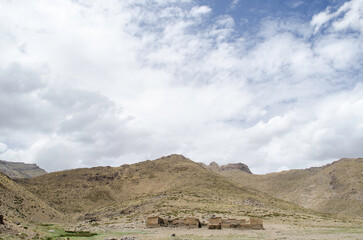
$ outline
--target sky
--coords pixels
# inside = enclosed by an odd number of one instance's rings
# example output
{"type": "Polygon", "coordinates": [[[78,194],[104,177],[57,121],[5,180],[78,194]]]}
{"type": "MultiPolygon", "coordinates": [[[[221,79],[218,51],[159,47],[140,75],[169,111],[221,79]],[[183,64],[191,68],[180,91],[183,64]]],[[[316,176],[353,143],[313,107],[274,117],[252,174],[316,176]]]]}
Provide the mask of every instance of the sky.
{"type": "Polygon", "coordinates": [[[363,0],[213,0],[34,0],[30,1],[0,0],[0,160],[35,163],[50,172],[73,168],[100,166],[118,166],[161,157],[174,153],[181,154],[197,162],[226,164],[241,162],[247,164],[254,174],[323,165],[343,157],[363,157],[363,0]]]}

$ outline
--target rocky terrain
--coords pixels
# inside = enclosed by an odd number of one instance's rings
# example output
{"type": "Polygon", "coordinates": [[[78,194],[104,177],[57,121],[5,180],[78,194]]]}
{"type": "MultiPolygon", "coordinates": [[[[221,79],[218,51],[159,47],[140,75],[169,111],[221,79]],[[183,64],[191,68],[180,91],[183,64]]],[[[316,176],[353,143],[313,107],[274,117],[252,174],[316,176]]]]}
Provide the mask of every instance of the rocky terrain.
{"type": "MultiPolygon", "coordinates": [[[[191,239],[207,239],[214,234],[204,230],[187,231],[180,229],[149,230],[145,228],[145,219],[149,216],[160,216],[165,219],[191,217],[195,217],[204,222],[214,215],[226,218],[259,217],[266,223],[266,232],[257,235],[251,232],[246,233],[246,238],[263,239],[268,236],[293,239],[289,234],[300,231],[299,236],[306,236],[307,232],[314,233],[312,239],[328,239],[333,236],[339,236],[342,240],[363,235],[363,229],[358,227],[362,222],[362,159],[342,159],[326,166],[301,170],[294,170],[262,175],[254,175],[244,163],[220,166],[216,163],[206,165],[194,162],[180,155],[171,155],[155,160],[117,167],[101,167],[76,169],[51,173],[32,178],[12,179],[0,173],[0,215],[5,215],[5,225],[0,225],[0,231],[8,236],[50,236],[57,240],[61,236],[83,236],[98,233],[93,239],[105,239],[110,236],[124,236],[134,229],[131,235],[141,239],[169,239],[172,233],[191,239]],[[329,233],[319,231],[326,228],[329,233]],[[341,229],[331,232],[330,228],[341,229]],[[124,232],[115,235],[122,228],[124,232]]],[[[216,239],[240,239],[240,233],[229,230],[223,230],[216,239]]]]}
{"type": "Polygon", "coordinates": [[[329,213],[348,218],[361,218],[363,215],[363,158],[349,159],[344,158],[324,166],[300,170],[293,170],[261,175],[246,174],[245,172],[233,169],[226,171],[215,171],[242,186],[248,186],[256,189],[275,197],[289,201],[301,206],[320,212],[329,213]]]}
{"type": "Polygon", "coordinates": [[[0,173],[0,214],[3,218],[2,224],[0,221],[0,240],[1,238],[1,234],[10,234],[18,237],[22,236],[26,237],[36,235],[34,231],[25,226],[34,222],[38,223],[45,222],[61,222],[66,219],[65,215],[54,209],[36,196],[31,193],[21,186],[16,183],[6,175],[0,173]]]}
{"type": "Polygon", "coordinates": [[[35,177],[46,174],[47,172],[39,167],[35,164],[29,164],[18,162],[9,162],[1,160],[0,161],[0,172],[4,173],[6,175],[11,178],[28,178],[35,177]]]}
{"type": "Polygon", "coordinates": [[[0,174],[0,213],[15,220],[20,221],[24,220],[25,221],[58,221],[64,218],[64,215],[57,211],[33,194],[31,193],[8,177],[1,173],[0,174]]]}

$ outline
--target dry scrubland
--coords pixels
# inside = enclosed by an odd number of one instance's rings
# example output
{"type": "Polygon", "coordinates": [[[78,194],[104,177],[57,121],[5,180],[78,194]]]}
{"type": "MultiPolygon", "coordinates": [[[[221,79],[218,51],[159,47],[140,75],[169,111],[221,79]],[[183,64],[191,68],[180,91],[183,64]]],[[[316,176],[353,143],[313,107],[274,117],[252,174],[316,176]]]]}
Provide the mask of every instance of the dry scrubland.
{"type": "Polygon", "coordinates": [[[321,168],[289,171],[275,174],[259,175],[250,174],[244,166],[214,167],[199,164],[179,155],[173,155],[153,161],[149,161],[115,168],[105,167],[72,170],[52,173],[29,179],[19,179],[15,182],[4,175],[0,175],[1,213],[5,215],[6,225],[0,225],[3,239],[20,238],[19,233],[26,239],[46,237],[65,239],[105,239],[114,237],[118,239],[124,236],[135,237],[139,239],[363,239],[362,214],[362,178],[363,164],[362,159],[344,159],[321,168]],[[187,217],[197,217],[203,222],[213,215],[229,218],[237,218],[258,217],[263,219],[265,230],[239,230],[227,229],[221,230],[170,228],[146,229],[144,221],[149,216],[160,216],[164,218],[187,217]],[[82,235],[84,230],[98,235],[88,237],[72,237],[72,233],[65,233],[66,229],[82,235]],[[177,237],[170,237],[174,233],[177,237]]]}
{"type": "Polygon", "coordinates": [[[289,201],[301,206],[320,212],[324,212],[334,214],[343,217],[363,217],[363,158],[356,159],[343,159],[324,166],[300,170],[293,170],[267,174],[263,175],[251,175],[239,170],[220,171],[218,168],[213,170],[236,183],[243,184],[247,184],[251,187],[259,190],[275,197],[289,201]]]}

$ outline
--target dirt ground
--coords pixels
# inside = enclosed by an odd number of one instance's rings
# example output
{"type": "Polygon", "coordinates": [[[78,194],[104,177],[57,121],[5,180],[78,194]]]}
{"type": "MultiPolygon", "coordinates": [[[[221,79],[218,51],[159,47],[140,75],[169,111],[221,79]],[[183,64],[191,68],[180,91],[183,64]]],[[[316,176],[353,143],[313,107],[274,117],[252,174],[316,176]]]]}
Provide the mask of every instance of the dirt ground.
{"type": "Polygon", "coordinates": [[[93,238],[98,240],[111,239],[125,239],[127,236],[128,240],[133,238],[141,240],[156,239],[165,240],[169,239],[178,240],[189,240],[193,239],[198,240],[210,239],[217,240],[258,239],[265,239],[278,240],[282,239],[303,240],[316,240],[320,239],[327,240],[337,239],[363,240],[363,225],[350,224],[342,225],[343,226],[328,224],[330,225],[310,226],[301,226],[273,223],[265,223],[264,226],[265,230],[243,230],[233,229],[209,230],[206,228],[195,229],[179,228],[165,228],[167,227],[149,229],[140,225],[121,229],[120,226],[108,224],[106,230],[103,226],[98,226],[98,232],[102,232],[100,236],[93,238]]]}
{"type": "Polygon", "coordinates": [[[40,236],[49,237],[54,240],[89,240],[152,240],[217,240],[258,239],[279,240],[283,239],[300,240],[337,240],[341,239],[358,240],[363,240],[363,226],[362,222],[344,222],[335,220],[315,221],[301,221],[297,222],[284,220],[284,222],[273,220],[268,220],[264,221],[264,230],[229,229],[215,230],[210,230],[205,227],[197,229],[160,227],[161,228],[146,228],[144,220],[135,221],[132,219],[125,218],[95,222],[87,222],[71,224],[55,224],[27,225],[28,230],[24,231],[25,226],[17,225],[3,225],[0,229],[0,239],[33,239],[33,235],[30,230],[34,233],[39,233],[40,236]],[[90,237],[59,237],[67,231],[89,232],[98,234],[90,237]],[[4,235],[6,231],[5,226],[13,230],[4,235]],[[23,236],[19,234],[21,231],[23,236]]]}

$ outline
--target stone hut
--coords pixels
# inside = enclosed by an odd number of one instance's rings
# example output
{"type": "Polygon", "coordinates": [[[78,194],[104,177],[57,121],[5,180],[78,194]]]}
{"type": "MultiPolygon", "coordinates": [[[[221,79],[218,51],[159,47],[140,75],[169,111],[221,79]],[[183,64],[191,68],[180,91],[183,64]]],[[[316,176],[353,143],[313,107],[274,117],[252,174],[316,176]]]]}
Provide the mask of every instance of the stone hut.
{"type": "MultiPolygon", "coordinates": [[[[208,225],[208,229],[236,228],[241,229],[248,229],[259,230],[263,229],[263,223],[262,219],[256,218],[251,217],[248,224],[244,219],[240,220],[234,219],[223,219],[220,217],[210,217],[208,225]]],[[[180,227],[197,228],[201,228],[202,225],[199,219],[190,217],[183,219],[175,218],[177,219],[163,219],[159,217],[149,217],[146,221],[146,227],[150,228],[165,227],[180,227]]],[[[0,217],[0,225],[2,219],[0,217]]]]}
{"type": "Polygon", "coordinates": [[[149,228],[153,228],[160,227],[164,225],[164,220],[162,218],[158,217],[148,217],[146,221],[146,227],[149,228]]]}
{"type": "Polygon", "coordinates": [[[242,219],[244,220],[230,219],[222,219],[222,228],[239,228],[244,224],[246,224],[246,220],[242,219]]]}
{"type": "Polygon", "coordinates": [[[262,219],[251,217],[248,224],[245,219],[240,220],[234,219],[223,219],[220,217],[213,217],[209,219],[208,229],[218,229],[229,228],[248,229],[259,230],[263,229],[263,223],[262,219]]]}
{"type": "Polygon", "coordinates": [[[185,225],[185,221],[186,220],[177,218],[172,220],[172,225],[170,226],[175,227],[184,227],[185,225]]]}
{"type": "Polygon", "coordinates": [[[250,229],[261,230],[259,229],[264,229],[263,226],[263,221],[262,219],[256,218],[251,217],[250,219],[250,223],[249,225],[250,229]]]}
{"type": "Polygon", "coordinates": [[[185,219],[185,225],[190,228],[201,228],[201,224],[199,220],[200,219],[194,218],[189,218],[191,217],[185,219]]]}
{"type": "Polygon", "coordinates": [[[222,218],[220,217],[213,217],[209,219],[208,229],[222,229],[222,218]]]}
{"type": "Polygon", "coordinates": [[[165,226],[172,227],[181,227],[196,228],[200,228],[201,226],[201,224],[199,220],[200,219],[194,218],[189,217],[189,218],[182,219],[176,218],[177,219],[172,219],[164,220],[164,222],[165,226]]]}
{"type": "Polygon", "coordinates": [[[201,227],[204,228],[202,227],[207,227],[208,226],[208,222],[204,220],[201,222],[201,227]]]}
{"type": "Polygon", "coordinates": [[[171,218],[167,219],[163,219],[164,222],[164,226],[169,227],[171,227],[173,224],[173,220],[175,219],[169,219],[171,218]]]}

